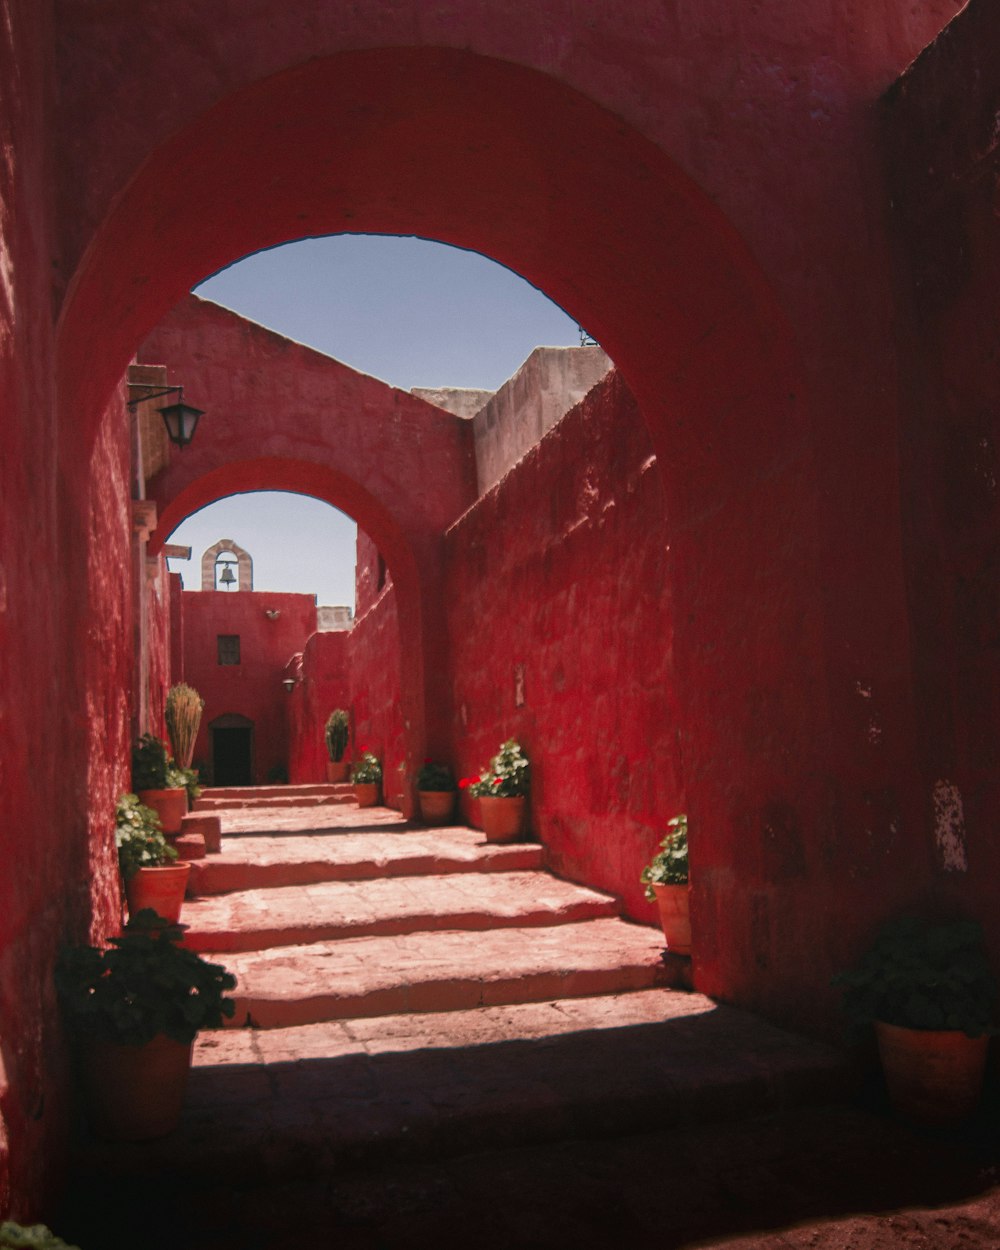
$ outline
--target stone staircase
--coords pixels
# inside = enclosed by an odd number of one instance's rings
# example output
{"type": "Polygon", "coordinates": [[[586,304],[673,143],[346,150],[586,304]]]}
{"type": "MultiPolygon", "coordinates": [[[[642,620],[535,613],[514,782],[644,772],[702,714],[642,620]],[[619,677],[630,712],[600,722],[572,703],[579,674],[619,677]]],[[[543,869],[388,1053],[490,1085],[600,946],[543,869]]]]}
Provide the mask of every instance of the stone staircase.
{"type": "Polygon", "coordinates": [[[281,787],[278,794],[207,791],[202,801],[223,820],[222,852],[192,863],[192,891],[184,911],[187,944],[226,964],[238,977],[234,1026],[198,1038],[185,1117],[178,1131],[161,1141],[125,1146],[88,1142],[77,1163],[80,1176],[148,1171],[181,1178],[204,1174],[242,1184],[275,1184],[401,1161],[456,1157],[473,1151],[733,1120],[838,1098],[847,1087],[839,1055],[697,994],[668,988],[660,932],[622,919],[615,899],[545,872],[543,848],[534,844],[487,845],[478,830],[413,827],[389,809],[357,809],[345,787],[281,787]]]}

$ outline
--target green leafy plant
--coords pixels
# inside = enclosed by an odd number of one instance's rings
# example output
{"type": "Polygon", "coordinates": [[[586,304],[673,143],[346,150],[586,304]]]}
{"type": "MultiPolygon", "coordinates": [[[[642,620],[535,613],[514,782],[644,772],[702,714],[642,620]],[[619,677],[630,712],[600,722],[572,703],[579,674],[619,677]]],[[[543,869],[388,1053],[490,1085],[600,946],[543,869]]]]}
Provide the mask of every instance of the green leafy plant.
{"type": "Polygon", "coordinates": [[[184,683],[171,686],[167,695],[165,709],[165,721],[174,757],[182,771],[190,769],[196,740],[205,703],[196,690],[184,683]]]}
{"type": "Polygon", "coordinates": [[[489,768],[482,771],[479,779],[470,785],[470,793],[477,797],[519,797],[529,794],[531,775],[530,763],[515,739],[510,739],[502,744],[497,754],[491,759],[489,768]]]}
{"type": "Polygon", "coordinates": [[[183,788],[187,790],[189,802],[192,805],[202,792],[199,775],[196,769],[179,766],[172,760],[168,765],[167,774],[167,788],[183,788]]]}
{"type": "Polygon", "coordinates": [[[356,784],[379,784],[382,779],[382,766],[376,755],[369,750],[364,750],[354,765],[351,772],[351,783],[356,784]]]}
{"type": "Polygon", "coordinates": [[[134,791],[162,789],[170,788],[168,780],[170,761],[166,743],[159,739],[155,735],[146,733],[134,744],[132,752],[132,786],[134,791]]]}
{"type": "Polygon", "coordinates": [[[28,1226],[23,1226],[12,1221],[0,1222],[0,1250],[81,1250],[76,1246],[70,1245],[50,1231],[46,1226],[39,1224],[28,1226]]]}
{"type": "Polygon", "coordinates": [[[116,804],[116,824],[115,837],[120,869],[124,879],[129,880],[140,868],[165,866],[177,858],[177,850],[167,842],[157,813],[141,803],[135,793],[120,796],[116,804]]]}
{"type": "Polygon", "coordinates": [[[659,884],[683,885],[689,883],[687,815],[682,813],[667,821],[669,831],[660,844],[660,849],[649,864],[641,871],[640,880],[645,886],[645,893],[648,901],[655,901],[656,896],[652,886],[659,884]]]}
{"type": "Polygon", "coordinates": [[[447,792],[454,791],[456,787],[453,773],[449,765],[435,762],[427,758],[417,775],[417,790],[428,792],[447,792]]]}
{"type": "Polygon", "coordinates": [[[332,711],[325,724],[325,741],[330,761],[335,763],[342,760],[347,746],[349,735],[349,716],[346,710],[338,708],[332,711]]]}
{"type": "Polygon", "coordinates": [[[69,948],[61,952],[55,971],[56,985],[64,1015],[76,1031],[120,1044],[142,1046],[160,1033],[187,1045],[201,1029],[218,1027],[235,1012],[234,1002],[224,994],[236,987],[236,978],[221,965],[210,963],[199,955],[178,945],[184,926],[170,924],[151,909],[141,910],[120,936],[112,938],[107,949],[86,946],[69,948]]]}
{"type": "Polygon", "coordinates": [[[967,919],[933,924],[908,915],[886,922],[873,945],[854,968],[835,977],[832,984],[842,987],[844,1010],[855,1027],[863,1027],[877,1020],[917,1030],[959,1030],[973,1037],[989,1033],[998,990],[987,959],[980,924],[967,919]]]}

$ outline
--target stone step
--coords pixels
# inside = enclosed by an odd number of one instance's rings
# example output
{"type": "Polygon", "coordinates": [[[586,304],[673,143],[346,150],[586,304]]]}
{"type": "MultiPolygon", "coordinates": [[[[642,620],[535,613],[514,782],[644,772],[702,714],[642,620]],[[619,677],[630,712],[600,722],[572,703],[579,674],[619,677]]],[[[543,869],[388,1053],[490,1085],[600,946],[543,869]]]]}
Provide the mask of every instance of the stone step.
{"type": "Polygon", "coordinates": [[[211,795],[204,793],[193,803],[193,811],[198,812],[213,812],[236,808],[266,809],[350,805],[357,807],[352,794],[310,794],[292,795],[286,794],[270,796],[250,795],[211,795]]]}
{"type": "Polygon", "coordinates": [[[349,938],[246,952],[218,953],[218,960],[237,975],[236,1010],[232,1025],[273,1029],[340,1019],[404,1013],[468,1010],[476,1007],[615,993],[664,985],[668,974],[662,959],[663,936],[654,929],[610,918],[536,927],[506,927],[474,932],[452,930],[349,938]]]}
{"type": "Polygon", "coordinates": [[[188,890],[195,895],[215,895],[227,892],[311,884],[324,881],[361,880],[454,873],[541,869],[545,854],[540,844],[520,843],[503,845],[486,843],[481,832],[465,828],[408,829],[397,821],[393,826],[368,832],[342,831],[293,832],[240,838],[228,834],[222,853],[193,864],[188,890]]]}
{"type": "Polygon", "coordinates": [[[557,879],[545,871],[472,873],[330,882],[252,890],[184,902],[185,944],[190,949],[216,952],[257,951],[276,946],[294,946],[343,938],[412,934],[422,930],[482,930],[506,927],[529,928],[615,916],[621,908],[613,896],[557,879]]]}
{"type": "Polygon", "coordinates": [[[569,998],[436,1014],[394,1015],[281,1029],[215,1031],[199,1037],[184,1116],[178,1131],[159,1141],[122,1146],[85,1142],[79,1165],[89,1172],[247,1179],[254,1184],[307,1177],[343,1178],[349,1170],[403,1160],[426,1161],[534,1144],[703,1126],[843,1099],[848,1087],[842,1056],[822,1045],[796,1037],[739,1010],[718,1006],[702,995],[651,989],[631,993],[569,998]]]}
{"type": "Polygon", "coordinates": [[[352,788],[348,783],[322,783],[217,787],[212,786],[202,788],[201,795],[209,799],[253,799],[309,797],[338,795],[350,797],[354,794],[352,788]]]}

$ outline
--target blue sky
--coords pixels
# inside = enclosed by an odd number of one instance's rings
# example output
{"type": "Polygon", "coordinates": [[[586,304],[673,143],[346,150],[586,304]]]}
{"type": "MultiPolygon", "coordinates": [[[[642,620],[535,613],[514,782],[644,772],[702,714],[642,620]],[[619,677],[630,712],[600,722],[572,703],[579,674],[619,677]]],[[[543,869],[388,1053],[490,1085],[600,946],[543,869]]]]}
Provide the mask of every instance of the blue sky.
{"type": "MultiPolygon", "coordinates": [[[[339,235],[293,243],[253,255],[219,272],[195,289],[197,294],[404,390],[417,386],[461,386],[495,390],[512,374],[536,345],[577,345],[577,324],[528,282],[481,255],[421,239],[386,236],[339,235]]],[[[175,530],[169,541],[192,547],[192,561],[171,561],[189,589],[198,589],[201,552],[221,538],[231,538],[253,556],[256,589],[316,593],[321,604],[354,604],[355,527],[353,521],[325,504],[302,496],[270,493],[230,497],[195,514],[175,530]]]]}

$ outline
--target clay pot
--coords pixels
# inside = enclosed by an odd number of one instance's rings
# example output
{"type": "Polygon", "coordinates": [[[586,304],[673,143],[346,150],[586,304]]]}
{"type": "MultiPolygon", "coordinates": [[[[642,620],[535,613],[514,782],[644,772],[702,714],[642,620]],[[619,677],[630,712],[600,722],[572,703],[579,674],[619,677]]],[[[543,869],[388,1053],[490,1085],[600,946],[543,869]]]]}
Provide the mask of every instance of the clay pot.
{"type": "Polygon", "coordinates": [[[164,1136],[176,1127],[180,1119],[191,1062],[192,1046],[159,1034],[143,1046],[131,1046],[90,1038],[82,1039],[80,1053],[82,1079],[89,1121],[95,1134],[109,1140],[142,1141],[164,1136]]]}
{"type": "Polygon", "coordinates": [[[151,908],[170,923],[178,923],[190,869],[190,860],[159,867],[141,868],[125,882],[125,890],[130,916],[134,916],[144,908],[151,908]]]}
{"type": "Polygon", "coordinates": [[[691,951],[691,929],[689,913],[689,894],[687,884],[652,884],[659,910],[661,923],[668,951],[674,954],[690,955],[691,951]]]}
{"type": "Polygon", "coordinates": [[[379,787],[378,783],[355,783],[353,787],[355,798],[359,807],[364,808],[374,806],[378,802],[379,787]]]}
{"type": "Polygon", "coordinates": [[[188,794],[184,787],[177,788],[146,790],[137,791],[140,802],[156,811],[161,823],[164,834],[178,834],[181,830],[181,823],[188,810],[188,794]]]}
{"type": "Polygon", "coordinates": [[[327,760],[326,769],[328,783],[335,784],[347,781],[350,768],[349,761],[345,758],[338,761],[327,760]]]}
{"type": "Polygon", "coordinates": [[[891,1106],[907,1118],[923,1124],[946,1124],[962,1120],[974,1111],[981,1095],[989,1040],[987,1036],[971,1038],[960,1031],[918,1030],[877,1021],[874,1026],[891,1106]]]}
{"type": "Polygon", "coordinates": [[[453,819],[455,807],[456,795],[455,791],[422,791],[418,791],[421,820],[427,825],[439,825],[448,823],[453,819]]]}
{"type": "Polygon", "coordinates": [[[481,796],[479,800],[480,815],[486,842],[500,843],[513,841],[522,833],[526,801],[525,796],[507,797],[481,796]]]}

